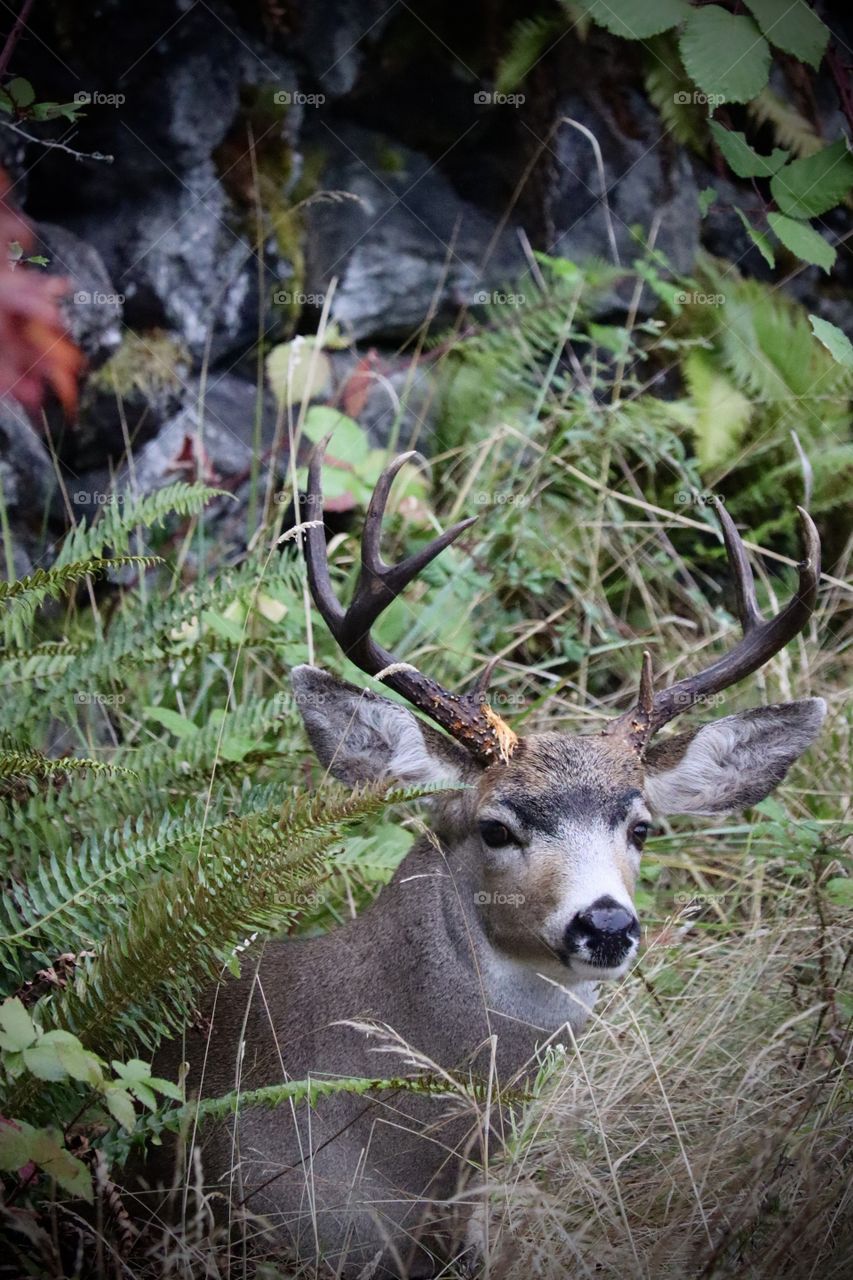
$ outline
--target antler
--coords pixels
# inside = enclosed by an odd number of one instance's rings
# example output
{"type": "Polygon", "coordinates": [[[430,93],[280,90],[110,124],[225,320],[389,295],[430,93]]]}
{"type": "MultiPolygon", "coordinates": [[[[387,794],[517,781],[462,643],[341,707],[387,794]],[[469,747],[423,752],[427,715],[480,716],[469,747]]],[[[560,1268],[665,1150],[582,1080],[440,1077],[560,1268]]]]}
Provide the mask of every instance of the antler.
{"type": "Polygon", "coordinates": [[[721,691],[740,681],[763,665],[803,630],[815,606],[820,573],[820,539],[814,524],[806,511],[798,507],[805,556],[799,565],[799,585],[788,604],[772,618],[765,620],[758,609],[753,575],[744,544],[723,504],[715,498],[715,506],[735,584],[736,604],[743,635],[734,648],[703,671],[680,680],[668,688],[654,692],[650,654],[644,653],[640,692],[636,705],[605,728],[604,733],[623,737],[641,754],[651,737],[665,724],[698,701],[721,691]]]}
{"type": "Polygon", "coordinates": [[[423,569],[477,519],[464,519],[397,565],[388,565],[380,554],[381,527],[392,482],[405,463],[418,456],[414,451],[399,455],[383,472],[376,485],[367,510],[362,536],[360,572],[351,604],[344,610],[334,593],[329,573],[325,533],[322,523],[322,464],[328,437],[314,448],[308,471],[308,504],[318,517],[305,531],[305,553],[310,593],[327,626],[345,655],[364,672],[379,678],[464,745],[471,754],[485,764],[508,758],[518,741],[512,731],[487,705],[483,680],[471,694],[460,695],[450,692],[408,663],[400,663],[370,635],[375,620],[423,569]]]}

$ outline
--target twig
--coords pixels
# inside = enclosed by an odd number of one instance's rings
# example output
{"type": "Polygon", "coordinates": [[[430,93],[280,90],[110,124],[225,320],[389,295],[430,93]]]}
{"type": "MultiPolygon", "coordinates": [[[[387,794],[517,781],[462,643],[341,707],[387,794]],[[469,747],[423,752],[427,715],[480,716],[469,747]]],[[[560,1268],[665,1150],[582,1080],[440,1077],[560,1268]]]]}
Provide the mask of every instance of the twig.
{"type": "Polygon", "coordinates": [[[26,26],[34,0],[24,0],[21,10],[0,53],[0,76],[6,75],[11,57],[19,38],[26,26]]]}
{"type": "Polygon", "coordinates": [[[110,164],[114,162],[114,156],[98,152],[82,152],[70,147],[61,141],[35,137],[11,122],[5,121],[0,121],[0,126],[7,128],[25,139],[31,143],[48,148],[61,150],[67,153],[77,160],[94,160],[110,164]]]}

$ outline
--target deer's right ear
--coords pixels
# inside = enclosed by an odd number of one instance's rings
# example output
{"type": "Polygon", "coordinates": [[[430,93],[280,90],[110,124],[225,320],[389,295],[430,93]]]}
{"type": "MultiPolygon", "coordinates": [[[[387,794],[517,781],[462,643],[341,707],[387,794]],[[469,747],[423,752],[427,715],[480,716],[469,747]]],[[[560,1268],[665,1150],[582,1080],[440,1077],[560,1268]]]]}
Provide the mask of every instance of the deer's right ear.
{"type": "Polygon", "coordinates": [[[395,780],[404,785],[449,782],[467,782],[477,774],[479,768],[465,750],[397,703],[355,686],[315,667],[304,665],[293,668],[291,677],[294,694],[313,748],[319,760],[336,778],[350,785],[383,780],[395,780]]]}

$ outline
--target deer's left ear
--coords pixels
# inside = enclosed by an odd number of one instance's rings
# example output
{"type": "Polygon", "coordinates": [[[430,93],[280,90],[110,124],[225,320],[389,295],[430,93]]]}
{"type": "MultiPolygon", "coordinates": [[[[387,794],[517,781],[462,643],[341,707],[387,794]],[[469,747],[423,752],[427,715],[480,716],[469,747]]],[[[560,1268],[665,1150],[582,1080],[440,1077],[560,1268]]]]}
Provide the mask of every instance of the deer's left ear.
{"type": "Polygon", "coordinates": [[[807,749],[819,732],[827,706],[821,698],[811,698],[795,702],[756,708],[724,718],[651,745],[645,756],[645,796],[652,809],[661,814],[720,814],[747,807],[761,801],[782,781],[792,763],[807,749]]]}

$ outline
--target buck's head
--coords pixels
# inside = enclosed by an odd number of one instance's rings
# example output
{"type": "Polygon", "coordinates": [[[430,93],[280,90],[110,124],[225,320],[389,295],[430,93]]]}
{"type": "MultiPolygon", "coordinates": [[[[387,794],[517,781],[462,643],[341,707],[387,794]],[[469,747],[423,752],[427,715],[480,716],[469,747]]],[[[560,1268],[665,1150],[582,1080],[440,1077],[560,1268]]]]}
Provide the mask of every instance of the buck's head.
{"type": "MultiPolygon", "coordinates": [[[[654,816],[672,814],[720,815],[756,803],[772,790],[818,733],[826,707],[820,699],[756,708],[653,743],[652,735],[678,712],[754,671],[801,630],[813,609],[819,574],[819,541],[810,519],[802,512],[806,547],[797,594],[780,614],[765,623],[757,609],[751,572],[741,540],[723,508],[718,511],[735,577],[744,638],[727,655],[701,673],[654,693],[649,658],[645,656],[637,704],[598,735],[533,734],[519,739],[487,706],[484,683],[468,696],[452,694],[381,648],[369,634],[376,617],[415,574],[472,522],[464,521],[399,566],[384,565],[378,547],[381,521],[393,477],[410,455],[395,460],[379,481],[365,520],[361,574],[352,605],[344,612],[330,589],[323,527],[311,527],[306,538],[311,593],[336,638],[352,661],[396,690],[444,729],[442,734],[399,703],[358,688],[317,669],[303,666],[293,672],[294,689],[315,751],[325,767],[346,783],[392,779],[406,785],[438,782],[460,785],[436,806],[434,830],[462,874],[460,890],[469,893],[495,949],[509,958],[541,968],[558,964],[580,979],[615,977],[624,972],[636,952],[641,931],[632,900],[643,844],[654,816]]],[[[321,503],[319,449],[309,471],[313,502],[321,503]]]]}

